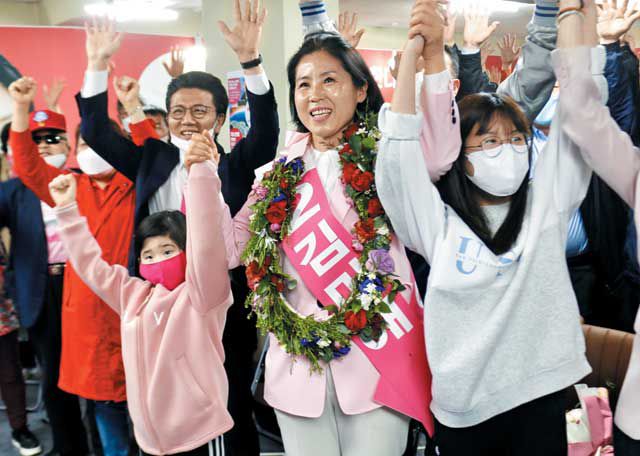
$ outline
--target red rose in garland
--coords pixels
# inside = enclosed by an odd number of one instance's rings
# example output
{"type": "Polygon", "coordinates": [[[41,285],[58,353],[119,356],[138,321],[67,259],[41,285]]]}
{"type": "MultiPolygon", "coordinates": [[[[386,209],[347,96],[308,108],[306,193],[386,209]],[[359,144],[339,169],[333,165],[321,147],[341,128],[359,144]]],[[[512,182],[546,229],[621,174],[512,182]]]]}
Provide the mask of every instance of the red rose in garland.
{"type": "Polygon", "coordinates": [[[345,184],[347,184],[351,185],[352,180],[354,175],[358,170],[359,172],[357,165],[349,162],[344,164],[343,169],[343,180],[345,184]]]}
{"type": "Polygon", "coordinates": [[[356,313],[352,311],[347,311],[344,316],[344,322],[346,327],[353,332],[357,332],[361,330],[366,327],[367,323],[367,317],[366,312],[363,308],[356,313]]]}
{"type": "Polygon", "coordinates": [[[355,225],[355,231],[362,244],[363,243],[373,240],[376,236],[376,232],[373,219],[368,219],[366,220],[357,222],[355,225]]]}
{"type": "Polygon", "coordinates": [[[380,201],[378,198],[374,198],[368,201],[367,210],[369,216],[374,218],[384,214],[384,211],[380,201]]]}
{"type": "Polygon", "coordinates": [[[287,214],[286,210],[287,206],[287,201],[279,201],[271,204],[266,211],[265,216],[271,224],[282,224],[287,214]]]}
{"type": "Polygon", "coordinates": [[[280,189],[285,190],[287,189],[289,184],[288,183],[286,179],[287,178],[282,178],[279,185],[280,189]]]}
{"type": "Polygon", "coordinates": [[[347,141],[359,130],[358,125],[355,123],[354,122],[345,132],[345,137],[347,141]]]}
{"type": "Polygon", "coordinates": [[[353,153],[353,151],[350,145],[348,143],[346,144],[345,144],[342,150],[342,153],[345,154],[349,155],[353,153]]]}
{"type": "Polygon", "coordinates": [[[246,272],[247,282],[250,289],[254,290],[264,277],[269,266],[270,265],[265,263],[261,268],[256,261],[252,261],[246,268],[246,272]]]}
{"type": "Polygon", "coordinates": [[[356,191],[363,192],[369,189],[374,181],[374,176],[370,171],[361,172],[358,170],[353,176],[351,181],[351,185],[356,191]]]}
{"type": "Polygon", "coordinates": [[[271,282],[275,285],[278,292],[283,292],[285,288],[285,284],[283,280],[280,276],[272,275],[271,278],[271,282]]]}

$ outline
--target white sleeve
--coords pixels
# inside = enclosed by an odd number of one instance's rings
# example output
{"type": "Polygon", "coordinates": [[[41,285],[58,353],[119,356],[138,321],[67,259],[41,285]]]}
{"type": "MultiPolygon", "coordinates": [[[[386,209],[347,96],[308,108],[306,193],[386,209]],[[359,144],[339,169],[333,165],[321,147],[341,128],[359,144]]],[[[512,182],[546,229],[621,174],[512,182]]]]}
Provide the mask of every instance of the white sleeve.
{"type": "Polygon", "coordinates": [[[82,89],[81,90],[81,94],[82,98],[89,98],[99,94],[108,90],[108,70],[103,71],[86,71],[82,89]]]}
{"type": "Polygon", "coordinates": [[[268,93],[270,89],[270,83],[265,71],[260,72],[262,73],[257,74],[245,75],[245,79],[246,87],[250,92],[256,95],[264,95],[268,93]]]}
{"type": "Polygon", "coordinates": [[[379,145],[376,167],[376,184],[379,197],[386,212],[399,239],[405,246],[421,255],[430,263],[433,258],[437,237],[444,228],[445,220],[445,206],[429,175],[418,136],[423,123],[421,112],[416,115],[393,113],[389,105],[385,104],[379,114],[379,124],[382,135],[379,145]]]}

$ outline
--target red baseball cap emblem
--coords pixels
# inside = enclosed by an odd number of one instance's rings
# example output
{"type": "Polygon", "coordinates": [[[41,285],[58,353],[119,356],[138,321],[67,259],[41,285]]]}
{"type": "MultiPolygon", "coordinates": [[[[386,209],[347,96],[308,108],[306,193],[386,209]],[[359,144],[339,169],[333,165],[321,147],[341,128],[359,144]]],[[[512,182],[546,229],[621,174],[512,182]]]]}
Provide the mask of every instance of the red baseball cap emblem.
{"type": "Polygon", "coordinates": [[[39,110],[33,112],[30,117],[30,131],[33,132],[44,129],[49,129],[53,130],[66,131],[66,123],[65,118],[62,114],[49,110],[39,110]]]}

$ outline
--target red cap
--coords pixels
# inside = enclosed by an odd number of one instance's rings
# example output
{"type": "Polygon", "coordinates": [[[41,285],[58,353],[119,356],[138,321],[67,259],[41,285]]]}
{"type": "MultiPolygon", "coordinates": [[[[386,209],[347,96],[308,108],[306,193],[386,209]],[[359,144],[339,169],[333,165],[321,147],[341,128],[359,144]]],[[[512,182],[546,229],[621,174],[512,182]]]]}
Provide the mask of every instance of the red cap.
{"type": "Polygon", "coordinates": [[[30,119],[29,128],[31,132],[33,132],[44,129],[51,129],[55,130],[66,131],[66,123],[65,118],[63,115],[47,109],[31,112],[30,119]]]}

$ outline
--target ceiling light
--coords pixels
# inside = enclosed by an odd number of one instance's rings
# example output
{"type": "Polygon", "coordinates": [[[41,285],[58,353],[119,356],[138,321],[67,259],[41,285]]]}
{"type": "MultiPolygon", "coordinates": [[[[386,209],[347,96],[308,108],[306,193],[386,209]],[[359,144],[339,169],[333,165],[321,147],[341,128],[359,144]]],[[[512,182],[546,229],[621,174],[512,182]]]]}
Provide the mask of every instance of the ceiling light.
{"type": "Polygon", "coordinates": [[[119,22],[138,21],[175,21],[178,17],[178,12],[172,9],[168,8],[172,2],[165,0],[114,0],[114,1],[95,3],[85,5],[84,10],[88,15],[97,16],[105,16],[110,17],[119,22]]]}
{"type": "Polygon", "coordinates": [[[458,13],[462,13],[465,9],[470,7],[473,8],[486,11],[490,13],[498,12],[507,13],[515,13],[519,11],[521,7],[528,5],[511,1],[501,0],[483,0],[482,5],[478,7],[478,2],[475,0],[451,0],[451,10],[458,13]]]}

